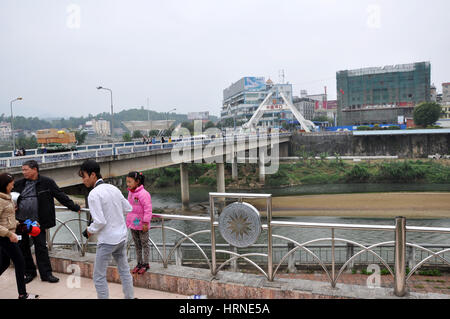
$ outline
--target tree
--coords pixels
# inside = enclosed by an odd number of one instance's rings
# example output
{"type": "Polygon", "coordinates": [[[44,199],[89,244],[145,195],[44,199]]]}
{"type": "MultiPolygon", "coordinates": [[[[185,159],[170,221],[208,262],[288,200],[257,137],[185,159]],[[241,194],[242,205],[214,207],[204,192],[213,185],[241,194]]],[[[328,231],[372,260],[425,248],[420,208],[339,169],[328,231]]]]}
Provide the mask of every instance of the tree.
{"type": "Polygon", "coordinates": [[[34,149],[38,147],[38,145],[36,137],[34,136],[27,137],[23,134],[19,134],[19,136],[16,142],[16,148],[21,149],[21,148],[30,149],[34,149]]]}
{"type": "Polygon", "coordinates": [[[85,131],[79,130],[81,131],[75,131],[75,137],[78,145],[82,145],[85,141],[87,134],[87,132],[85,131]]]}
{"type": "Polygon", "coordinates": [[[133,131],[132,138],[142,138],[143,136],[141,131],[139,130],[135,130],[137,131],[133,131]]]}
{"type": "Polygon", "coordinates": [[[424,102],[415,107],[413,115],[414,123],[419,126],[426,127],[433,124],[438,120],[441,113],[441,107],[438,103],[434,102],[424,102]]]}
{"type": "Polygon", "coordinates": [[[124,133],[122,137],[123,137],[123,141],[125,142],[129,142],[133,139],[132,138],[129,132],[125,132],[127,133],[124,133]]]}

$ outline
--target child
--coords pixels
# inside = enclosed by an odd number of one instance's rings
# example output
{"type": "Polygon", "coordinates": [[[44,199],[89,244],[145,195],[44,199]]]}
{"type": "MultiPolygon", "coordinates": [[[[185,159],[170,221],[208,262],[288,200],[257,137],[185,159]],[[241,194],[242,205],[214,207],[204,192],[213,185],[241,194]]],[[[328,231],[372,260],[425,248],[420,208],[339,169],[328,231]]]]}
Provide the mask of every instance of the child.
{"type": "Polygon", "coordinates": [[[126,181],[129,193],[128,198],[129,203],[132,205],[133,209],[126,217],[126,222],[127,226],[130,230],[136,247],[137,265],[132,271],[133,274],[143,274],[150,268],[149,263],[149,235],[150,223],[152,216],[152,208],[151,197],[148,191],[144,190],[144,175],[139,172],[130,172],[127,177],[126,181]]]}

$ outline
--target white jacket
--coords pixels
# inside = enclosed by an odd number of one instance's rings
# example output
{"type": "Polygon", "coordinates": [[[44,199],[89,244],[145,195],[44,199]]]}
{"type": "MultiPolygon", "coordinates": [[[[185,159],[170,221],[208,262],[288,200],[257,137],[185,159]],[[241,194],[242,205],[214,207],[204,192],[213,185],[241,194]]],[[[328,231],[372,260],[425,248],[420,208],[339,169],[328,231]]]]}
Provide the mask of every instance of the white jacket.
{"type": "Polygon", "coordinates": [[[118,188],[110,184],[105,183],[97,186],[89,193],[88,202],[90,211],[93,221],[87,229],[89,233],[97,234],[98,242],[99,243],[114,245],[119,243],[127,239],[127,228],[125,220],[124,213],[132,211],[132,207],[118,188]]]}

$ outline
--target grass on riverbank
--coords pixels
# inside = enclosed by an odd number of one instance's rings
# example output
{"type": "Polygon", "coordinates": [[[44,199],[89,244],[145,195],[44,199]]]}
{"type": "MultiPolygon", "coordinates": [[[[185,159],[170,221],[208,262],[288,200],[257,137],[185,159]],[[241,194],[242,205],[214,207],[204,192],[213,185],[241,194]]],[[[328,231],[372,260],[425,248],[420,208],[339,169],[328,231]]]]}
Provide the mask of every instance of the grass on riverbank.
{"type": "Polygon", "coordinates": [[[266,176],[266,185],[275,187],[280,186],[288,186],[306,184],[360,183],[406,183],[411,182],[420,183],[443,184],[450,183],[450,166],[448,162],[438,162],[434,160],[396,160],[355,162],[345,161],[338,158],[334,160],[319,160],[313,159],[301,160],[295,163],[287,164],[281,164],[277,173],[266,176]]]}

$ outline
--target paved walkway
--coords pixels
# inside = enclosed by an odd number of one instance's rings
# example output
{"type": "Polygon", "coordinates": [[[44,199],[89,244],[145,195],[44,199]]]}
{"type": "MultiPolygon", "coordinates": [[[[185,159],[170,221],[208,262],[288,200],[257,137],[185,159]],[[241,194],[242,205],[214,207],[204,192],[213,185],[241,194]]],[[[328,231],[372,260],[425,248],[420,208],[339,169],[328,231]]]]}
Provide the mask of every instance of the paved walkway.
{"type": "MultiPolygon", "coordinates": [[[[96,291],[92,279],[88,278],[80,277],[79,285],[75,286],[76,282],[72,279],[71,275],[58,273],[53,274],[61,280],[57,283],[42,282],[38,276],[31,282],[27,286],[27,292],[39,295],[41,299],[97,299],[96,291]]],[[[13,268],[8,268],[0,277],[0,299],[17,299],[18,295],[15,277],[15,273],[13,268]]],[[[189,296],[149,289],[134,287],[134,293],[136,298],[143,299],[185,299],[189,296]]],[[[110,296],[111,299],[123,299],[122,287],[120,284],[112,283],[108,283],[110,296]]]]}

